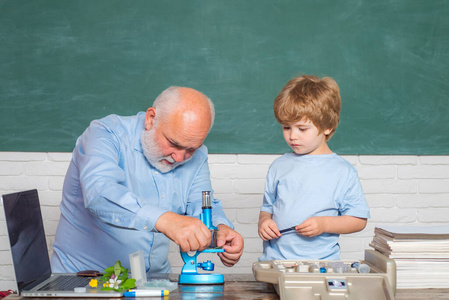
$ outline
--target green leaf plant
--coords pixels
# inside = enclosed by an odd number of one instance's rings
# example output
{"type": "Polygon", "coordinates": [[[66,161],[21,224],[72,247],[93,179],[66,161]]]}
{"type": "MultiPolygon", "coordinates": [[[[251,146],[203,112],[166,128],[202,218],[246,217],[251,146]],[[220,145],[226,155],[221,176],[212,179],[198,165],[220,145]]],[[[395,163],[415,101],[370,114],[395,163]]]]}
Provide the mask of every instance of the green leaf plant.
{"type": "Polygon", "coordinates": [[[112,290],[120,292],[126,291],[135,287],[135,279],[128,278],[128,269],[121,266],[120,260],[118,260],[113,266],[109,267],[104,270],[104,275],[100,278],[100,282],[103,283],[103,288],[100,290],[112,290]]]}

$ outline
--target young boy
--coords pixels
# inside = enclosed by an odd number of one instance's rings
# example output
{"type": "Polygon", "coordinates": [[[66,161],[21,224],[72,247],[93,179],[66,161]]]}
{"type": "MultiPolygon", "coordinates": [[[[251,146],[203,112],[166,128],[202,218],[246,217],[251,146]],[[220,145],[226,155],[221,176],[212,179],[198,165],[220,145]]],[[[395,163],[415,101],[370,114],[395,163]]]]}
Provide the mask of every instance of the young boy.
{"type": "Polygon", "coordinates": [[[264,198],[259,218],[258,231],[259,235],[264,241],[264,251],[259,261],[278,259],[325,260],[338,260],[340,256],[339,235],[360,231],[365,228],[369,214],[369,208],[366,202],[357,172],[351,164],[331,151],[327,142],[334,133],[338,125],[341,103],[338,85],[332,78],[326,77],[322,78],[304,75],[289,81],[274,101],[274,113],[277,120],[282,126],[284,138],[293,151],[275,160],[270,167],[267,175],[264,198]],[[294,227],[295,231],[281,234],[280,230],[294,227]]]}

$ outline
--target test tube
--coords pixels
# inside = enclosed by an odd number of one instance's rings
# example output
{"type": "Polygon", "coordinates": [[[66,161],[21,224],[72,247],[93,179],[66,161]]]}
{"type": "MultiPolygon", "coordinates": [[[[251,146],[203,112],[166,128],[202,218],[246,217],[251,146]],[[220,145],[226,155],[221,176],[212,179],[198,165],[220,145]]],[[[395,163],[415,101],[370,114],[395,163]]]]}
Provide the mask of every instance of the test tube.
{"type": "Polygon", "coordinates": [[[356,268],[359,273],[369,273],[370,271],[370,267],[366,264],[364,264],[359,262],[355,262],[351,264],[351,268],[352,267],[356,268]]]}

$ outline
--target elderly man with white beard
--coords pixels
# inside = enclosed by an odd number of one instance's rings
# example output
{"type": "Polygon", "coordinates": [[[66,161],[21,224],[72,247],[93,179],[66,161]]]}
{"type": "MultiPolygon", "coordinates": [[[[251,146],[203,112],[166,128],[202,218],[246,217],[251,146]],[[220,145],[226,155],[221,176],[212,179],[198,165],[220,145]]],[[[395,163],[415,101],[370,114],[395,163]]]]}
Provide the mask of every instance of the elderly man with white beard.
{"type": "MultiPolygon", "coordinates": [[[[51,261],[53,272],[62,273],[90,270],[103,270],[120,260],[124,267],[129,268],[129,254],[142,250],[145,258],[146,271],[152,273],[170,273],[171,267],[168,258],[169,240],[175,241],[183,252],[204,250],[211,244],[211,232],[198,218],[202,208],[202,191],[212,191],[207,156],[207,149],[203,143],[213,124],[215,114],[213,103],[199,91],[184,87],[170,87],[161,93],[147,111],[126,117],[111,115],[93,122],[77,140],[63,186],[60,221],[57,229],[51,261]]],[[[243,251],[243,238],[236,232],[224,213],[220,201],[214,198],[212,192],[213,224],[219,228],[216,245],[226,251],[217,254],[225,266],[232,266],[239,261],[243,251]]]]}

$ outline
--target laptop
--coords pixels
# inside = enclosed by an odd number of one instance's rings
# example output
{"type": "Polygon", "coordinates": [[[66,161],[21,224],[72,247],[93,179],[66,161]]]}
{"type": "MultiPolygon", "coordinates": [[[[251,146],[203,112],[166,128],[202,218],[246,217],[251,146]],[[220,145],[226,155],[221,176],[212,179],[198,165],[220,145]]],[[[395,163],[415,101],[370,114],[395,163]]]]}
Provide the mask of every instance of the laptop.
{"type": "Polygon", "coordinates": [[[100,291],[101,287],[93,288],[89,286],[90,280],[96,277],[90,277],[78,276],[74,273],[70,274],[52,274],[51,269],[41,211],[37,189],[2,195],[2,201],[5,217],[16,281],[16,289],[19,295],[26,297],[121,297],[124,293],[113,291],[100,291]]]}

